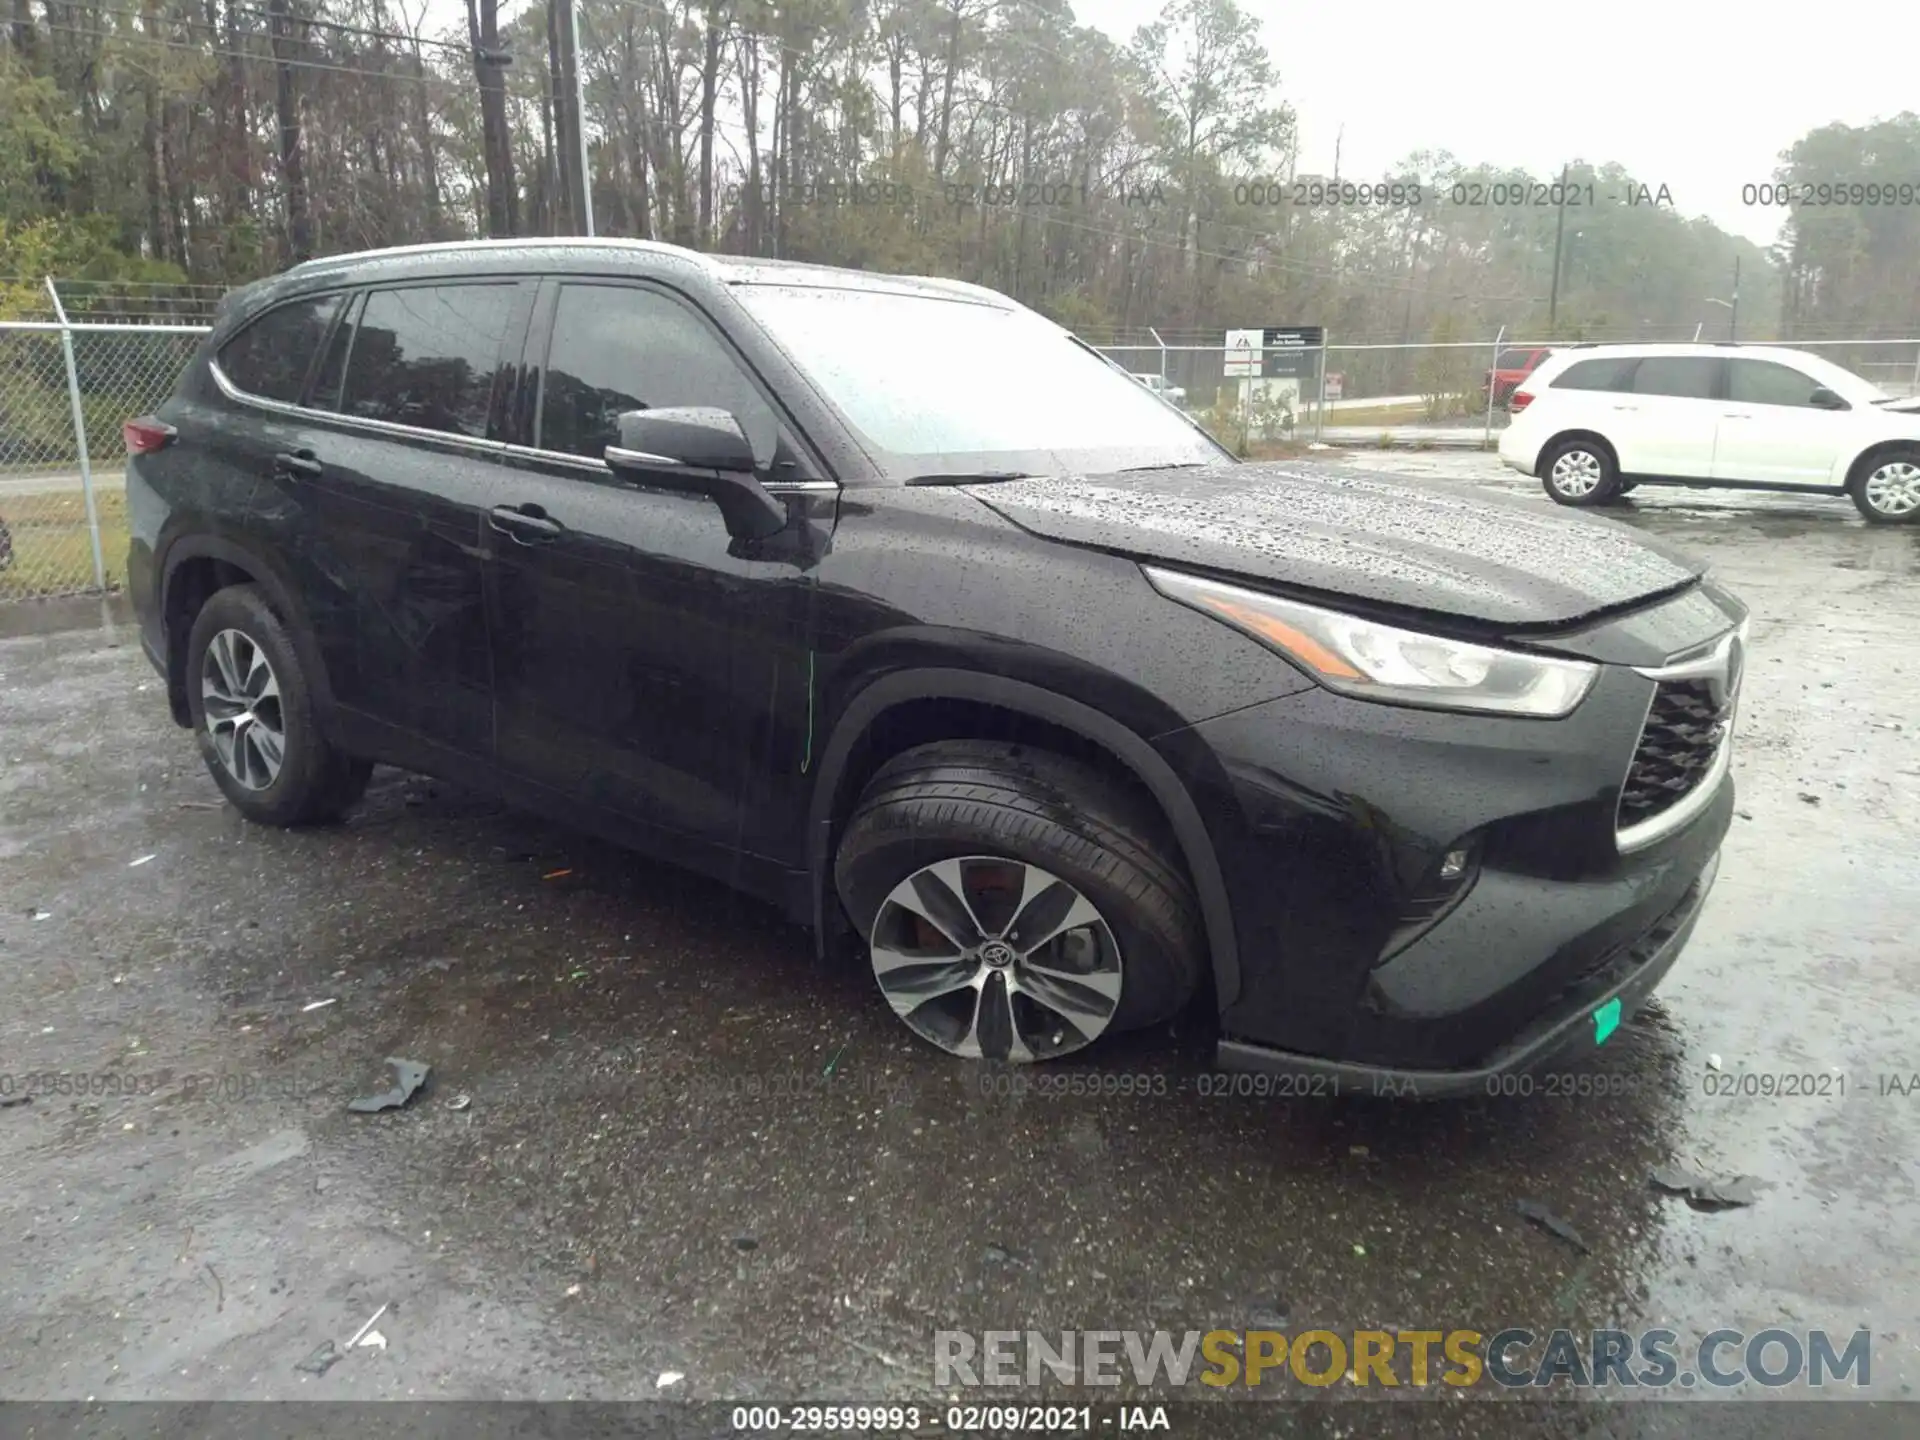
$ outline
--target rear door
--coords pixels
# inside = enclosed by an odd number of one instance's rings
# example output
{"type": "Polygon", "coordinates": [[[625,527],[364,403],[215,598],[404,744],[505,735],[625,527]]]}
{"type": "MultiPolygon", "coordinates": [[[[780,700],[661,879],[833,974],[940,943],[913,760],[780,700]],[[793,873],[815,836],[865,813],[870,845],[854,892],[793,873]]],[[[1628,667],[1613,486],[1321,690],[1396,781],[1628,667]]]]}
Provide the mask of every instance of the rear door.
{"type": "Polygon", "coordinates": [[[1615,447],[1622,474],[1704,480],[1712,478],[1715,441],[1724,390],[1724,359],[1711,355],[1655,355],[1642,357],[1634,369],[1630,393],[1607,396],[1616,420],[1605,433],[1615,447]]]}
{"type": "Polygon", "coordinates": [[[722,871],[740,851],[785,863],[801,854],[803,776],[810,762],[812,570],[830,542],[837,491],[740,356],[704,314],[674,291],[637,282],[565,280],[544,285],[520,383],[527,404],[489,530],[494,575],[493,624],[498,756],[504,778],[546,809],[559,802],[598,826],[648,844],[672,843],[687,863],[722,871]],[[763,542],[735,541],[709,498],[646,488],[612,473],[602,458],[623,410],[711,404],[733,411],[755,446],[760,477],[789,507],[788,529],[763,542]]]}
{"type": "Polygon", "coordinates": [[[1720,409],[1713,472],[1715,480],[1834,488],[1833,474],[1848,446],[1848,436],[1856,430],[1857,415],[1850,410],[1833,410],[1812,405],[1811,396],[1823,383],[1795,367],[1767,359],[1730,358],[1727,403],[1720,409]]]}
{"type": "Polygon", "coordinates": [[[517,353],[535,283],[511,280],[437,281],[373,288],[361,294],[330,346],[309,403],[318,412],[307,442],[288,462],[309,472],[300,482],[308,497],[311,565],[321,578],[312,601],[316,634],[347,727],[361,726],[365,745],[386,757],[455,775],[485,773],[492,763],[493,700],[487,627],[485,518],[501,487],[498,407],[505,361],[517,353]]]}

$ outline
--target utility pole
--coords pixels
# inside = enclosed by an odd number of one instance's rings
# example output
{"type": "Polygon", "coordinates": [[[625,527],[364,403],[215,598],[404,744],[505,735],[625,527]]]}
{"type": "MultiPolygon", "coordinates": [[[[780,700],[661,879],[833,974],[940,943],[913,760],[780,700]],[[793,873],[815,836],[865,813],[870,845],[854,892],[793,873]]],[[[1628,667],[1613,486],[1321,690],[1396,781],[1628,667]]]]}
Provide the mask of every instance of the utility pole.
{"type": "Polygon", "coordinates": [[[1557,336],[1557,299],[1560,280],[1562,251],[1564,239],[1565,201],[1569,166],[1563,164],[1559,187],[1559,204],[1556,223],[1556,233],[1550,293],[1549,340],[1557,336]]]}
{"type": "Polygon", "coordinates": [[[595,233],[590,164],[584,117],[584,72],[579,43],[578,0],[566,0],[568,25],[568,59],[573,85],[573,130],[578,152],[578,217],[584,236],[593,237],[595,233]]]}
{"type": "Polygon", "coordinates": [[[1730,342],[1737,341],[1737,323],[1739,292],[1740,258],[1736,255],[1734,263],[1730,310],[1729,337],[1730,342]]]}
{"type": "Polygon", "coordinates": [[[1344,125],[1342,124],[1337,131],[1335,152],[1332,178],[1337,184],[1340,174],[1341,155],[1344,133],[1344,125]]]}

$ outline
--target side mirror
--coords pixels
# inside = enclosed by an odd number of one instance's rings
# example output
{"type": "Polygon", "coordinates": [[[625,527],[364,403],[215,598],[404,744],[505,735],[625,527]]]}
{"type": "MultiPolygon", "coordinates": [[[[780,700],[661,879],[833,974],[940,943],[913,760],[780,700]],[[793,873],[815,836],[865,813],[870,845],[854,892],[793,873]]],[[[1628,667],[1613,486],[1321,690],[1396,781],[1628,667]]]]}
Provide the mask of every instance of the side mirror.
{"type": "Polygon", "coordinates": [[[1810,396],[1809,403],[1814,407],[1832,410],[1845,410],[1851,408],[1845,400],[1836,393],[1825,387],[1817,387],[1810,396]]]}
{"type": "Polygon", "coordinates": [[[618,418],[619,444],[607,446],[603,457],[615,473],[657,488],[706,495],[718,504],[730,534],[739,539],[764,539],[780,532],[787,524],[787,509],[757,481],[752,446],[734,414],[718,407],[673,407],[623,412],[618,418]]]}

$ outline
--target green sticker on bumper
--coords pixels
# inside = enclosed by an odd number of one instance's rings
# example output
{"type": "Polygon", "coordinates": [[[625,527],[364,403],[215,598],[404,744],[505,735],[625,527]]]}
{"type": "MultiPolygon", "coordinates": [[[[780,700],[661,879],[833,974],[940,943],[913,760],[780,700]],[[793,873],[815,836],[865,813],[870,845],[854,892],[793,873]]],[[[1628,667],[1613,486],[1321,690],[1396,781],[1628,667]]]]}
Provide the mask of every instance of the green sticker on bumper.
{"type": "Polygon", "coordinates": [[[1592,1016],[1595,1027],[1595,1045],[1604,1044],[1609,1037],[1617,1028],[1620,1022],[1622,1011],[1622,1001],[1616,997],[1594,1011],[1592,1016]]]}

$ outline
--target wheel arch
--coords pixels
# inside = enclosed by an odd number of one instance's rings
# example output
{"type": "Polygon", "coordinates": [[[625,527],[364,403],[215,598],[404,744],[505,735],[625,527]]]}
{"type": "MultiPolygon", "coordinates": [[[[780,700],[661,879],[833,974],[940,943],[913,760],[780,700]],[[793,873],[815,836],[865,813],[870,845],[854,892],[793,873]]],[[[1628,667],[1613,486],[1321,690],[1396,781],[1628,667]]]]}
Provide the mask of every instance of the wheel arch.
{"type": "Polygon", "coordinates": [[[842,711],[823,752],[809,807],[807,858],[816,942],[823,950],[834,927],[832,859],[839,833],[866,781],[885,760],[913,745],[937,739],[1005,738],[1008,729],[1042,746],[1051,734],[1066,736],[1091,750],[1080,758],[1103,758],[1107,767],[1131,780],[1156,805],[1174,841],[1198,900],[1208,951],[1208,969],[1222,1008],[1240,993],[1237,942],[1224,876],[1210,835],[1190,793],[1169,764],[1142,736],[1109,715],[1054,691],[1012,678],[958,669],[932,668],[891,673],[858,690],[842,711]],[[909,726],[904,738],[886,739],[886,721],[932,701],[959,710],[944,735],[909,726]],[[980,734],[982,716],[993,716],[1007,725],[993,735],[980,734]]]}
{"type": "Polygon", "coordinates": [[[1536,478],[1545,480],[1548,463],[1556,448],[1569,441],[1579,440],[1595,444],[1606,452],[1614,467],[1616,476],[1621,475],[1618,451],[1605,436],[1594,430],[1580,427],[1571,427],[1548,436],[1541,444],[1536,456],[1535,471],[1536,478]]]}
{"type": "Polygon", "coordinates": [[[237,584],[256,584],[287,628],[317,707],[324,714],[331,710],[331,694],[296,587],[268,555],[230,537],[208,534],[187,534],[173,541],[165,551],[160,588],[169,705],[176,723],[189,725],[186,689],[186,648],[195,618],[213,592],[237,584]]]}
{"type": "Polygon", "coordinates": [[[1877,441],[1863,448],[1846,468],[1844,486],[1849,489],[1862,482],[1873,463],[1891,454],[1907,451],[1920,459],[1920,439],[1892,438],[1877,441]]]}

